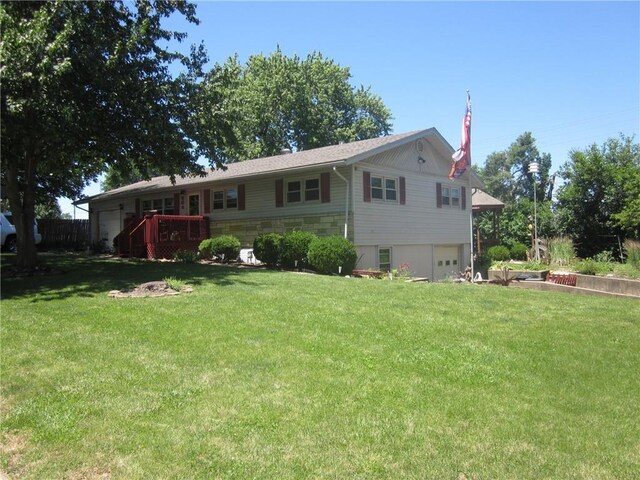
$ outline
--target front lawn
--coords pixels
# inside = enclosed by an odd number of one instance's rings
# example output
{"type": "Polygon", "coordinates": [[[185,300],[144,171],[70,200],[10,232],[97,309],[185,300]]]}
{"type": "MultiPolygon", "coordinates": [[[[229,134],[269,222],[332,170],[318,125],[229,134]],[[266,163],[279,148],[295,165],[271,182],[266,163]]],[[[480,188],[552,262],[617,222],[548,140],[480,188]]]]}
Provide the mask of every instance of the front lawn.
{"type": "Polygon", "coordinates": [[[122,478],[386,478],[489,479],[555,478],[604,479],[634,478],[640,469],[640,301],[579,296],[490,286],[442,284],[419,284],[196,265],[43,256],[42,258],[67,272],[61,275],[2,280],[0,469],[11,478],[122,478]],[[169,277],[194,287],[193,293],[161,298],[108,298],[107,292],[169,277]]]}

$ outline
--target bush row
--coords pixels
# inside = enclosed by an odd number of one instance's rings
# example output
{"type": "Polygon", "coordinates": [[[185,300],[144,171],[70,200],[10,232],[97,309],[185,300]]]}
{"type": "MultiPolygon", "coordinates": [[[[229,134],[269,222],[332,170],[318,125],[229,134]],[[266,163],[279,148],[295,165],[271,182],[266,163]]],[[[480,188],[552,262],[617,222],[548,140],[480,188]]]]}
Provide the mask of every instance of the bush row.
{"type": "MultiPolygon", "coordinates": [[[[357,254],[355,246],[352,242],[340,236],[319,237],[313,233],[301,231],[293,231],[285,234],[271,233],[259,235],[253,242],[253,255],[268,267],[273,268],[281,267],[289,269],[298,268],[312,268],[321,273],[330,274],[337,273],[350,274],[357,264],[357,254]]],[[[216,259],[226,262],[235,260],[239,257],[241,244],[237,238],[231,235],[223,235],[203,240],[199,246],[200,258],[209,259],[216,259]]]]}
{"type": "Polygon", "coordinates": [[[321,273],[328,274],[340,273],[350,274],[357,264],[357,254],[355,246],[351,241],[340,236],[319,237],[313,233],[300,231],[293,231],[285,234],[272,233],[259,235],[254,241],[253,248],[254,256],[269,267],[274,268],[280,266],[284,268],[306,268],[310,267],[321,273]]]}

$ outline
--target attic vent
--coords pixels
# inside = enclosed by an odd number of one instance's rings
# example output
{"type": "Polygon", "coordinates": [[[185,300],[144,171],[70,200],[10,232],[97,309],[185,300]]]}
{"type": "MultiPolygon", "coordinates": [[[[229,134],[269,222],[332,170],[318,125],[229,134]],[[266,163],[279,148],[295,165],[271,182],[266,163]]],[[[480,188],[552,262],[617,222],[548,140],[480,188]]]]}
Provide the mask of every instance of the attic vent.
{"type": "Polygon", "coordinates": [[[422,140],[417,140],[415,144],[416,149],[420,154],[424,149],[424,144],[422,140]]]}
{"type": "Polygon", "coordinates": [[[292,153],[291,149],[287,148],[284,148],[280,150],[280,155],[292,154],[290,153],[292,153]]]}

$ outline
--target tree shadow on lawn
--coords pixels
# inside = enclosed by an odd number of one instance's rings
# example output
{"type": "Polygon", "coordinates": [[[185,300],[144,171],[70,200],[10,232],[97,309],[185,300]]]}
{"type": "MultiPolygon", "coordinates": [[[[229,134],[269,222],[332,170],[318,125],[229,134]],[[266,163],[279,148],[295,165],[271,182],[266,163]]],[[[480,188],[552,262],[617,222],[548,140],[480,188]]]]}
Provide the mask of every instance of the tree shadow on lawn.
{"type": "MultiPolygon", "coordinates": [[[[143,283],[151,281],[160,281],[170,277],[184,282],[193,287],[208,283],[224,286],[240,283],[258,286],[261,284],[242,279],[248,270],[231,266],[210,265],[197,263],[191,264],[171,262],[160,262],[120,258],[106,255],[88,257],[72,253],[62,254],[41,254],[39,256],[39,263],[48,266],[46,274],[11,278],[7,275],[2,275],[1,281],[2,285],[1,299],[11,299],[31,297],[33,302],[57,300],[74,297],[92,297],[98,295],[104,295],[113,290],[130,290],[143,283]]],[[[2,254],[2,270],[8,271],[15,262],[15,255],[2,254]]]]}

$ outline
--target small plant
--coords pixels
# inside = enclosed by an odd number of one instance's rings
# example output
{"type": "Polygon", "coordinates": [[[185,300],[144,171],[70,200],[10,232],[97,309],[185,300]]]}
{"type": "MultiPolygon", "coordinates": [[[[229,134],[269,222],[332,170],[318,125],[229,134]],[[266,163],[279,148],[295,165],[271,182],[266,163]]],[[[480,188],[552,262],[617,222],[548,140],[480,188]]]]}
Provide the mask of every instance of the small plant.
{"type": "Polygon", "coordinates": [[[301,268],[305,268],[309,266],[307,258],[309,247],[312,241],[319,237],[311,232],[297,231],[293,231],[285,234],[282,239],[281,250],[281,262],[283,267],[291,269],[296,267],[301,268]]]}
{"type": "Polygon", "coordinates": [[[610,250],[604,250],[594,255],[593,260],[600,263],[610,263],[615,262],[615,259],[612,251],[610,250]]]}
{"type": "Polygon", "coordinates": [[[575,256],[575,250],[572,239],[566,237],[557,237],[549,240],[548,245],[551,262],[556,265],[564,266],[569,265],[575,256]]]}
{"type": "Polygon", "coordinates": [[[400,264],[399,268],[397,269],[392,270],[392,274],[394,278],[401,279],[406,279],[410,277],[411,276],[410,265],[408,262],[405,262],[400,264]]]}
{"type": "Polygon", "coordinates": [[[319,237],[310,243],[308,257],[310,265],[314,267],[318,272],[326,274],[336,274],[349,275],[355,267],[358,259],[357,252],[354,244],[349,240],[341,236],[319,237]]]}
{"type": "Polygon", "coordinates": [[[280,262],[281,258],[283,235],[275,233],[259,234],[255,239],[253,245],[253,253],[256,259],[266,264],[268,267],[273,268],[277,267],[280,262]]]}
{"type": "Polygon", "coordinates": [[[174,254],[174,260],[181,263],[195,263],[199,260],[198,252],[192,250],[182,249],[178,249],[174,254]]]}
{"type": "Polygon", "coordinates": [[[231,235],[223,235],[217,237],[206,239],[201,242],[199,246],[200,255],[204,258],[217,258],[222,261],[229,262],[237,259],[240,252],[241,243],[237,238],[231,235]]]}
{"type": "Polygon", "coordinates": [[[640,241],[636,240],[628,239],[624,243],[624,249],[626,257],[626,263],[636,267],[636,268],[640,268],[640,241]]]}
{"type": "Polygon", "coordinates": [[[495,245],[497,246],[490,247],[487,251],[487,255],[491,260],[492,262],[501,261],[505,261],[510,259],[510,253],[509,249],[505,246],[501,245],[495,245]]]}
{"type": "Polygon", "coordinates": [[[186,283],[184,281],[177,279],[173,277],[168,277],[163,279],[163,280],[167,285],[167,286],[173,290],[177,291],[181,291],[182,289],[186,287],[186,283]]]}

